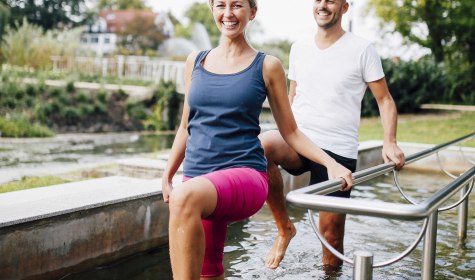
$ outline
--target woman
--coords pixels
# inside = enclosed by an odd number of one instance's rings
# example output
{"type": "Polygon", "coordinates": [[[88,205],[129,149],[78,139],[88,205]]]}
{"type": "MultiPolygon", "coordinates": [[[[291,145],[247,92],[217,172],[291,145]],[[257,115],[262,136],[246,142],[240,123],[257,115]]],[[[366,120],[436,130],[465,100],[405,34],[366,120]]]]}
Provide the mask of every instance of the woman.
{"type": "Polygon", "coordinates": [[[222,262],[227,226],[229,222],[248,218],[262,208],[267,196],[267,164],[259,139],[259,116],[264,101],[267,97],[280,132],[288,143],[299,153],[327,167],[330,179],[341,177],[351,186],[351,172],[337,163],[301,133],[296,126],[289,104],[284,70],[279,60],[257,51],[250,46],[245,37],[245,29],[249,21],[254,19],[257,9],[256,0],[210,0],[211,10],[217,26],[221,33],[221,41],[218,47],[209,51],[191,54],[187,60],[185,70],[185,101],[181,123],[175,138],[168,163],[162,178],[163,199],[169,203],[170,214],[169,231],[170,255],[174,279],[224,279],[224,270],[222,262]],[[184,182],[178,186],[172,186],[171,179],[184,159],[184,182]]]}

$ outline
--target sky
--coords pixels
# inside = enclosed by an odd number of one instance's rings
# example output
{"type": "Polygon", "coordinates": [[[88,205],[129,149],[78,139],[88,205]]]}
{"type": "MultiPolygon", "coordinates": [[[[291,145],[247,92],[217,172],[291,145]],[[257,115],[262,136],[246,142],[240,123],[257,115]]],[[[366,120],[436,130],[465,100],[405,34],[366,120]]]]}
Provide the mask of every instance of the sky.
{"type": "MultiPolygon", "coordinates": [[[[258,10],[256,19],[258,20],[263,30],[262,37],[257,41],[262,41],[276,39],[286,39],[292,42],[308,34],[313,34],[316,30],[316,24],[313,16],[312,9],[314,0],[258,0],[258,10]]],[[[387,35],[383,36],[378,23],[374,16],[365,14],[366,0],[353,0],[348,12],[343,18],[343,27],[348,30],[350,17],[352,20],[352,32],[373,42],[382,57],[389,57],[398,56],[404,59],[416,58],[428,52],[414,46],[408,47],[402,47],[402,39],[396,35],[387,35]]],[[[155,12],[166,12],[171,11],[177,18],[182,19],[186,10],[195,2],[207,3],[207,0],[148,0],[148,4],[155,12]]]]}

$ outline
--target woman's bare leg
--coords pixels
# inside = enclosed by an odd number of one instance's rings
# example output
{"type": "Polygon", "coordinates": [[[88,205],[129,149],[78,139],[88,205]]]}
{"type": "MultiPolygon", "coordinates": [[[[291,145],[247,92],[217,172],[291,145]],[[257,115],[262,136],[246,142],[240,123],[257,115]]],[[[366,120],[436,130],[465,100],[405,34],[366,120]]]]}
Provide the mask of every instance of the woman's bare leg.
{"type": "Polygon", "coordinates": [[[217,202],[217,193],[213,184],[205,178],[198,177],[189,180],[182,184],[174,188],[170,195],[170,199],[169,206],[170,210],[169,233],[170,256],[174,280],[187,279],[200,279],[200,275],[204,258],[205,246],[205,237],[201,219],[210,215],[215,209],[217,202]]]}

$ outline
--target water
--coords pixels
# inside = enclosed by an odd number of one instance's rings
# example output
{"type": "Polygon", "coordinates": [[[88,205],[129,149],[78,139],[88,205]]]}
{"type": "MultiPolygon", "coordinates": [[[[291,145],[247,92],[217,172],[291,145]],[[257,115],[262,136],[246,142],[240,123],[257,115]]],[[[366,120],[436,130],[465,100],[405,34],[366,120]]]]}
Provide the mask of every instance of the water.
{"type": "MultiPolygon", "coordinates": [[[[290,207],[290,215],[297,229],[297,234],[290,244],[286,256],[278,269],[274,270],[265,268],[264,263],[266,255],[276,235],[276,230],[269,209],[265,207],[249,220],[230,225],[225,250],[225,275],[227,279],[352,279],[352,266],[345,264],[342,270],[331,276],[325,275],[321,266],[321,246],[309,224],[307,211],[290,207]]],[[[422,226],[422,221],[410,222],[348,215],[345,242],[346,256],[351,258],[354,251],[361,249],[372,251],[375,255],[374,262],[379,263],[395,257],[414,241],[422,226]]],[[[436,279],[475,279],[475,195],[471,194],[468,229],[468,239],[463,246],[457,246],[457,211],[453,210],[439,214],[437,244],[436,271],[436,279]]],[[[127,258],[118,262],[65,277],[64,279],[133,279],[137,280],[154,279],[171,279],[171,274],[167,248],[157,248],[157,249],[127,258]]],[[[420,199],[428,197],[436,190],[446,185],[451,179],[445,175],[437,173],[416,173],[412,171],[403,171],[400,175],[400,181],[403,187],[408,190],[408,194],[420,199]]],[[[404,259],[388,267],[375,269],[373,275],[375,279],[420,279],[422,244],[421,242],[414,251],[404,259]]],[[[390,176],[383,176],[357,187],[352,194],[352,198],[374,201],[404,202],[394,186],[390,176]]]]}
{"type": "Polygon", "coordinates": [[[114,163],[116,159],[135,157],[145,154],[155,153],[170,148],[174,138],[174,134],[105,133],[107,134],[63,134],[53,138],[14,139],[0,138],[0,184],[10,181],[20,179],[24,176],[33,176],[56,175],[65,172],[69,172],[83,168],[91,168],[96,166],[114,163]]]}

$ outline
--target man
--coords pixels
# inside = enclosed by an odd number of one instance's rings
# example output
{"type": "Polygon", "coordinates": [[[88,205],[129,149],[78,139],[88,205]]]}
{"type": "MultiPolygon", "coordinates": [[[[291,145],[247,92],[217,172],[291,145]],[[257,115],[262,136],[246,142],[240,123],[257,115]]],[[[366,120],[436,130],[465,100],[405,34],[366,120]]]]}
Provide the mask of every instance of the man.
{"type": "MultiPolygon", "coordinates": [[[[294,43],[290,53],[290,64],[288,76],[290,83],[289,97],[298,126],[309,138],[342,165],[354,172],[356,167],[358,140],[358,130],[360,121],[361,103],[366,88],[369,87],[377,102],[384,130],[384,140],[382,155],[385,162],[393,161],[398,169],[404,165],[405,161],[404,155],[396,142],[397,114],[395,103],[390,94],[385,80],[380,58],[369,42],[343,30],[342,25],[342,16],[348,11],[349,5],[345,0],[315,0],[313,8],[314,17],[318,26],[316,35],[294,43]]],[[[272,212],[278,228],[278,235],[266,260],[266,266],[276,268],[283,258],[288,245],[295,234],[296,230],[287,213],[283,191],[283,181],[278,167],[279,165],[293,175],[298,175],[307,171],[311,172],[310,185],[328,180],[327,170],[322,166],[310,161],[298,154],[288,146],[277,131],[269,131],[260,136],[268,162],[269,192],[267,203],[272,212]]],[[[339,251],[343,253],[343,243],[345,220],[345,215],[336,213],[320,212],[319,220],[320,230],[328,242],[339,251]]],[[[323,247],[323,265],[326,270],[334,270],[341,266],[343,262],[323,247]]],[[[351,184],[344,185],[343,190],[328,195],[343,197],[349,197],[351,184]]]]}

